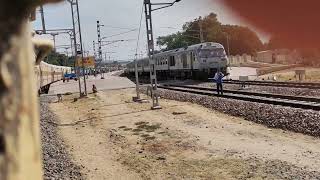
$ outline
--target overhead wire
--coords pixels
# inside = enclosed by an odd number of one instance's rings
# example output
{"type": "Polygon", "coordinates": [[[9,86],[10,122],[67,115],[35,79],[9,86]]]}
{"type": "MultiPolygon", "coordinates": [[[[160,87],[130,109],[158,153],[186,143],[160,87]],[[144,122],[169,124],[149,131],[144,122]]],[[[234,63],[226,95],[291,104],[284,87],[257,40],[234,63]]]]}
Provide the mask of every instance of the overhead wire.
{"type": "Polygon", "coordinates": [[[104,27],[108,28],[119,29],[130,30],[133,28],[120,27],[108,25],[103,25],[104,27]]]}
{"type": "Polygon", "coordinates": [[[104,39],[117,36],[129,33],[135,31],[137,31],[137,29],[130,29],[132,30],[128,31],[116,34],[110,36],[104,37],[102,38],[104,39]]]}
{"type": "Polygon", "coordinates": [[[137,42],[136,48],[135,52],[136,50],[135,54],[135,58],[137,61],[138,54],[139,44],[141,32],[142,22],[143,17],[144,3],[142,3],[141,13],[140,17],[139,28],[137,42]]]}

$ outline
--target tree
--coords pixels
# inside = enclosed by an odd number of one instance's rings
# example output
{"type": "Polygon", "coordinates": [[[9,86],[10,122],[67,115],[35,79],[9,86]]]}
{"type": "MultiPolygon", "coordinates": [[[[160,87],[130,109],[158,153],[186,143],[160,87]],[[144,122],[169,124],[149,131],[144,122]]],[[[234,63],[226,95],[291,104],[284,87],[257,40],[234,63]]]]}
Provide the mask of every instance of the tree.
{"type": "Polygon", "coordinates": [[[191,44],[189,40],[182,34],[184,33],[179,32],[177,33],[166,36],[160,37],[158,37],[157,42],[157,46],[158,44],[161,48],[162,46],[162,50],[170,50],[179,48],[190,45],[191,44]],[[164,47],[166,48],[163,48],[164,47]]]}
{"type": "Polygon", "coordinates": [[[224,47],[227,47],[227,42],[228,38],[229,40],[230,51],[231,55],[245,54],[249,54],[253,55],[257,52],[263,49],[264,46],[262,42],[259,38],[257,34],[247,27],[240,26],[236,25],[222,25],[222,34],[219,34],[219,35],[216,41],[224,45],[224,47]]]}
{"type": "Polygon", "coordinates": [[[73,67],[74,65],[74,57],[69,57],[63,54],[61,54],[57,52],[51,52],[44,61],[50,64],[61,66],[68,66],[73,67]]]}
{"type": "Polygon", "coordinates": [[[218,20],[216,14],[212,13],[204,18],[200,17],[184,24],[182,32],[178,32],[167,36],[158,37],[157,44],[164,50],[169,50],[183,47],[194,44],[200,43],[200,34],[202,30],[204,41],[209,42],[215,42],[220,43],[226,47],[229,39],[230,52],[232,55],[243,54],[245,53],[254,55],[258,51],[264,48],[263,44],[255,32],[246,27],[239,26],[233,25],[222,25],[218,20]]]}

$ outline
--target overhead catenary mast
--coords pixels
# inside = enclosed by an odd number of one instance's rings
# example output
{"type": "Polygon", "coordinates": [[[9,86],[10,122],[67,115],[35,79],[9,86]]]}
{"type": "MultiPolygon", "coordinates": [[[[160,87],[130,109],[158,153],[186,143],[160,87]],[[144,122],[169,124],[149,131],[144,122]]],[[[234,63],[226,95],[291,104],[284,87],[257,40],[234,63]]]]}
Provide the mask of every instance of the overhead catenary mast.
{"type": "Polygon", "coordinates": [[[170,3],[151,3],[151,0],[144,0],[144,5],[146,22],[147,42],[147,46],[148,46],[147,50],[149,58],[150,75],[151,89],[152,101],[153,101],[151,110],[152,109],[161,109],[161,107],[159,104],[159,100],[157,86],[157,81],[156,68],[154,56],[154,42],[153,31],[152,16],[152,12],[158,10],[173,6],[176,2],[180,2],[182,0],[176,0],[170,3]],[[153,9],[152,10],[152,6],[160,6],[160,7],[153,9]]]}
{"type": "Polygon", "coordinates": [[[99,64],[95,66],[99,66],[101,75],[101,79],[104,79],[104,74],[105,73],[101,72],[101,64],[103,60],[102,47],[102,43],[101,30],[101,26],[104,26],[100,24],[100,21],[97,21],[97,28],[98,44],[98,57],[97,64],[99,64]]]}

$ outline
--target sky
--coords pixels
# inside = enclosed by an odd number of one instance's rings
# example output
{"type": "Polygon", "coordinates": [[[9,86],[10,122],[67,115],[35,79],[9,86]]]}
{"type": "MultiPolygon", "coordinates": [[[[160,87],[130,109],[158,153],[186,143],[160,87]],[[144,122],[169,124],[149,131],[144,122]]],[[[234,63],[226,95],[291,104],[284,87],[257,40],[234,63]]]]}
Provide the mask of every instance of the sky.
{"type": "MultiPolygon", "coordinates": [[[[131,29],[137,30],[119,36],[115,36],[104,39],[108,41],[119,40],[127,40],[129,41],[119,42],[103,47],[104,55],[107,61],[123,61],[132,60],[136,51],[139,27],[143,0],[79,0],[82,34],[83,38],[84,50],[88,51],[92,56],[93,52],[93,40],[97,41],[97,36],[96,21],[99,20],[104,26],[101,30],[102,37],[107,37],[127,31],[131,29]]],[[[248,26],[255,30],[264,41],[266,41],[267,36],[234,15],[228,8],[224,6],[221,0],[182,0],[171,7],[153,12],[152,16],[153,20],[154,38],[174,33],[182,29],[182,25],[186,22],[191,21],[201,16],[205,16],[212,12],[216,13],[220,22],[224,24],[235,24],[248,26]]],[[[72,28],[71,12],[69,3],[66,2],[58,4],[44,6],[44,11],[47,29],[67,29],[72,28]]],[[[139,56],[146,56],[146,42],[147,40],[144,16],[143,16],[140,39],[138,49],[139,56]]],[[[70,45],[70,37],[64,34],[56,36],[56,46],[70,45]]],[[[33,29],[42,29],[40,13],[37,13],[37,19],[33,24],[33,29]]],[[[58,52],[71,54],[70,50],[66,49],[58,48],[58,52]]],[[[164,2],[168,2],[168,0],[151,0],[152,3],[164,2]]],[[[53,38],[49,35],[42,35],[43,38],[53,38]]]]}

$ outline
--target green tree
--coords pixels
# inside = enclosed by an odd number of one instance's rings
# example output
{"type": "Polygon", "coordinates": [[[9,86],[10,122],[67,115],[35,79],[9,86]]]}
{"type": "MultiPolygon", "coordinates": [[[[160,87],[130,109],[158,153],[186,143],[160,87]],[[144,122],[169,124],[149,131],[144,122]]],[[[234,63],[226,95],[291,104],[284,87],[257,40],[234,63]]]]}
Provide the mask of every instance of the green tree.
{"type": "Polygon", "coordinates": [[[246,27],[234,25],[222,25],[218,20],[216,14],[212,13],[204,18],[200,17],[184,24],[182,32],[178,32],[167,36],[158,37],[157,44],[164,50],[169,50],[184,47],[189,45],[196,44],[200,43],[200,29],[202,29],[204,41],[209,42],[217,42],[222,44],[227,48],[227,43],[229,39],[230,54],[234,55],[247,53],[248,54],[254,54],[265,47],[255,32],[246,27]]]}
{"type": "Polygon", "coordinates": [[[69,57],[63,54],[61,54],[57,52],[51,52],[44,61],[50,64],[61,66],[66,66],[73,67],[74,65],[74,57],[69,57]]]}
{"type": "Polygon", "coordinates": [[[259,38],[257,34],[247,27],[240,26],[236,25],[222,25],[222,32],[216,41],[222,44],[227,48],[227,42],[229,38],[229,43],[230,51],[231,55],[246,54],[244,53],[253,55],[257,52],[265,48],[262,42],[259,38]]]}
{"type": "Polygon", "coordinates": [[[180,32],[166,36],[160,37],[158,37],[157,42],[158,45],[162,47],[162,50],[170,50],[179,48],[187,46],[191,44],[188,40],[183,33],[180,32]]]}

